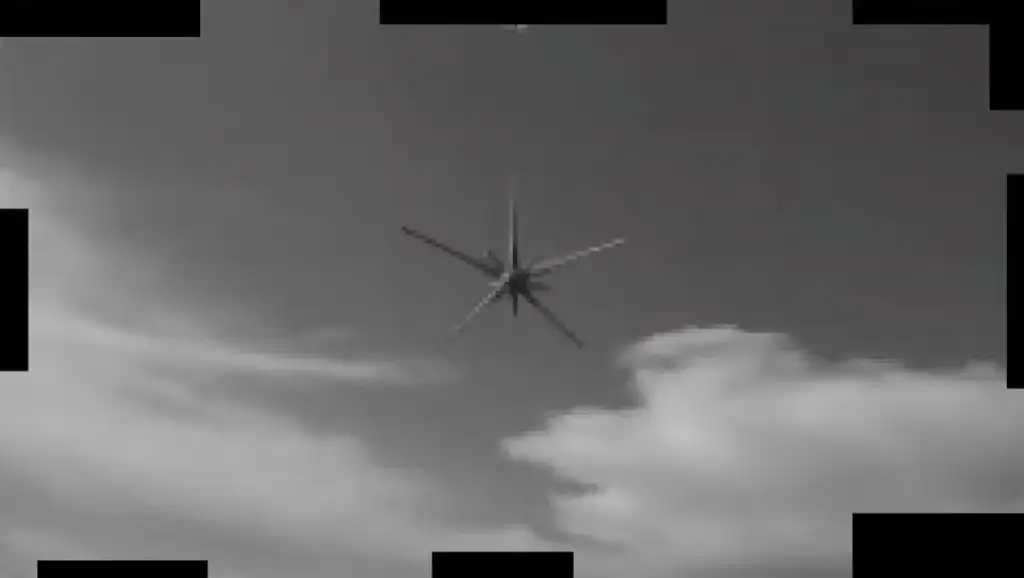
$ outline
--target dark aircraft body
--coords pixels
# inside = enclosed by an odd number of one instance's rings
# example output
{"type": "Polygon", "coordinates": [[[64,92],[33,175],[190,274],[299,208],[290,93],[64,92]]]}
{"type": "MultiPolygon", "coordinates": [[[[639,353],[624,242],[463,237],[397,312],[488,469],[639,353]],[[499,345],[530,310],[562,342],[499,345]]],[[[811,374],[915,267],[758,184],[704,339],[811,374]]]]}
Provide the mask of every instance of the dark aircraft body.
{"type": "Polygon", "coordinates": [[[469,313],[455,329],[457,335],[480,311],[491,304],[507,298],[510,302],[513,315],[518,315],[520,300],[530,304],[556,328],[579,347],[583,346],[582,341],[560,321],[554,315],[548,308],[539,301],[536,294],[550,288],[541,278],[564,265],[593,253],[622,244],[626,240],[621,238],[599,245],[529,265],[522,263],[519,255],[518,220],[515,199],[511,198],[509,210],[509,235],[506,258],[502,260],[490,251],[486,251],[481,258],[474,258],[416,230],[403,226],[403,232],[456,258],[479,271],[491,279],[489,285],[493,288],[469,313]]]}

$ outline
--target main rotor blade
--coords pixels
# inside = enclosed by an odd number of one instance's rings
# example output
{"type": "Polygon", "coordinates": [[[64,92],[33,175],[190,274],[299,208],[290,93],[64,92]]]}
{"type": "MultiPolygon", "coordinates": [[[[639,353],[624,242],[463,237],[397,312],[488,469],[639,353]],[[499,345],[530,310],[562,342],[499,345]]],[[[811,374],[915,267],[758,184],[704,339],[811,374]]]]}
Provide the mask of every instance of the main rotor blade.
{"type": "Polygon", "coordinates": [[[402,225],[401,229],[404,233],[418,240],[443,251],[492,278],[500,276],[502,272],[492,264],[472,257],[445,244],[425,234],[408,227],[402,225]]]}
{"type": "Polygon", "coordinates": [[[582,340],[578,337],[556,318],[554,314],[534,296],[526,292],[523,297],[534,307],[556,328],[571,340],[581,349],[584,345],[582,340]]]}
{"type": "Polygon", "coordinates": [[[509,198],[509,232],[507,260],[509,266],[514,269],[519,267],[518,233],[518,217],[516,203],[515,191],[513,190],[509,198]]]}
{"type": "Polygon", "coordinates": [[[502,278],[503,282],[481,300],[453,330],[453,337],[461,332],[480,311],[486,306],[499,298],[506,289],[507,285],[507,275],[502,278]]]}
{"type": "Polygon", "coordinates": [[[569,263],[597,252],[612,248],[625,243],[626,239],[622,238],[618,238],[609,242],[571,253],[558,257],[542,261],[532,266],[531,269],[533,275],[538,276],[546,274],[569,263]]]}

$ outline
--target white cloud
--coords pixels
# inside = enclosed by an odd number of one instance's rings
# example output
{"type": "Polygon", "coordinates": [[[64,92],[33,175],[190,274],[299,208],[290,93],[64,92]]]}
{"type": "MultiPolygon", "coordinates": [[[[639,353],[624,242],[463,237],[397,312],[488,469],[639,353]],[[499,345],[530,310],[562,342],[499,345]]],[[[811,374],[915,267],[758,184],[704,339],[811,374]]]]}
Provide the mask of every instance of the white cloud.
{"type": "Polygon", "coordinates": [[[583,484],[581,491],[555,496],[556,522],[563,529],[607,546],[590,550],[591,559],[608,568],[656,576],[778,576],[841,574],[850,572],[851,511],[1021,511],[1024,507],[1024,400],[1006,389],[1005,376],[996,368],[978,365],[955,371],[914,371],[892,363],[855,362],[833,365],[809,358],[780,336],[714,328],[657,335],[624,352],[623,362],[632,367],[639,406],[622,410],[581,408],[552,419],[545,429],[505,441],[511,456],[545,465],[562,477],[583,484]]]}
{"type": "Polygon", "coordinates": [[[0,168],[0,206],[29,206],[32,212],[31,372],[0,374],[0,556],[5,564],[0,576],[27,574],[36,557],[209,557],[213,577],[422,576],[432,546],[505,547],[540,545],[533,533],[523,528],[467,528],[450,521],[451,498],[422,472],[403,469],[377,458],[365,441],[350,432],[314,433],[286,414],[245,404],[229,395],[210,395],[215,389],[251,385],[292,388],[314,381],[335,385],[408,384],[438,378],[438,364],[374,359],[338,359],[296,355],[272,346],[260,349],[224,331],[220,317],[176,300],[157,270],[146,270],[138,257],[97,244],[58,211],[63,197],[45,183],[0,168]]]}

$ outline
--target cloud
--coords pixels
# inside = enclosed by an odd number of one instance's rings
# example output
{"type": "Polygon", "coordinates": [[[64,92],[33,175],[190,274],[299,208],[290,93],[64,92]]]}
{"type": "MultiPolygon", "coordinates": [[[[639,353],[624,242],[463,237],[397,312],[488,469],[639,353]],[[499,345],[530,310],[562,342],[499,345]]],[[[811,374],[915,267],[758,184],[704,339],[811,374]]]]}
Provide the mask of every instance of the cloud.
{"type": "Polygon", "coordinates": [[[133,331],[95,321],[71,323],[65,314],[54,316],[51,311],[41,309],[33,312],[34,328],[41,339],[72,339],[155,363],[184,366],[208,372],[250,374],[278,380],[293,378],[313,380],[333,380],[352,385],[420,385],[436,380],[453,377],[454,373],[438,362],[422,361],[398,361],[386,359],[354,359],[342,360],[307,354],[265,351],[210,340],[197,336],[172,337],[151,332],[133,331]]]}
{"type": "Polygon", "coordinates": [[[1024,401],[1006,389],[1005,375],[997,367],[980,365],[949,371],[917,371],[892,363],[857,361],[833,364],[811,358],[782,336],[723,329],[677,331],[654,336],[623,352],[622,362],[631,369],[638,406],[626,409],[579,408],[551,419],[544,429],[507,440],[504,447],[512,457],[544,465],[581,488],[552,497],[558,527],[599,546],[587,548],[591,565],[649,576],[757,576],[846,575],[850,574],[851,512],[899,511],[903,512],[1024,511],[1024,401]]]}
{"type": "MultiPolygon", "coordinates": [[[[42,180],[0,166],[0,205],[32,208],[31,373],[0,375],[0,561],[0,578],[31,576],[36,557],[194,557],[210,559],[215,578],[401,578],[425,575],[431,549],[560,549],[524,526],[471,526],[460,522],[457,500],[423,471],[406,468],[379,455],[368,439],[341,423],[332,431],[313,430],[273,404],[253,405],[238,391],[256,387],[286,392],[311,387],[412,385],[451,378],[450,370],[438,362],[387,356],[324,357],[302,353],[308,342],[340,335],[338,330],[311,332],[296,344],[270,341],[236,330],[232,314],[193,302],[150,258],[96,241],[83,227],[79,209],[88,205],[88,183],[49,174],[42,180]]],[[[581,407],[555,417],[541,429],[506,440],[503,448],[515,459],[546,466],[579,489],[552,494],[555,523],[572,538],[581,578],[849,576],[851,511],[1021,511],[1024,507],[1024,401],[1007,391],[1003,369],[979,364],[955,370],[914,370],[894,362],[856,361],[832,364],[811,357],[782,336],[725,329],[675,331],[650,337],[621,353],[639,403],[623,410],[581,407]]],[[[331,347],[342,350],[359,336],[346,334],[331,347]]]]}
{"type": "MultiPolygon", "coordinates": [[[[314,383],[332,387],[374,384],[415,384],[449,375],[440,362],[381,358],[328,358],[298,354],[280,344],[253,345],[255,340],[231,334],[226,316],[183,301],[150,260],[94,241],[66,210],[66,197],[52,178],[32,179],[8,167],[0,170],[0,206],[29,206],[32,212],[31,372],[0,374],[0,553],[2,578],[31,574],[36,557],[209,558],[213,577],[390,577],[422,575],[432,547],[531,547],[544,545],[528,528],[474,527],[457,523],[453,499],[424,472],[401,467],[376,455],[366,440],[343,428],[314,432],[293,416],[269,405],[255,406],[230,393],[244,387],[272,387],[284,391],[314,383]]],[[[87,195],[88,184],[77,183],[76,194],[87,195]]]]}

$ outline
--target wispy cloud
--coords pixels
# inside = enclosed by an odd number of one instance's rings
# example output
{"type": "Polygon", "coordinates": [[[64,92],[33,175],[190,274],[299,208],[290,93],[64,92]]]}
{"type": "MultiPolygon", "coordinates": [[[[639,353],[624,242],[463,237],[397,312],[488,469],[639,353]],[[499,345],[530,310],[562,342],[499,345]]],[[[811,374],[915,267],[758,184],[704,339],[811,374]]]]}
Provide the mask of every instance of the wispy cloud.
{"type": "Polygon", "coordinates": [[[352,385],[392,384],[397,385],[420,385],[436,380],[454,378],[454,371],[438,361],[406,361],[386,359],[340,359],[324,357],[319,355],[262,350],[208,340],[198,336],[193,337],[160,335],[150,331],[130,330],[98,321],[73,323],[64,315],[56,316],[45,309],[37,308],[33,313],[33,332],[41,338],[74,339],[155,363],[177,365],[210,372],[232,372],[261,375],[269,378],[282,379],[290,377],[311,380],[333,380],[352,385]]]}
{"type": "Polygon", "coordinates": [[[980,365],[953,371],[915,371],[893,363],[852,362],[833,365],[808,357],[782,336],[723,329],[681,331],[654,336],[623,352],[623,362],[633,370],[638,407],[620,410],[581,408],[552,419],[543,430],[506,440],[511,456],[544,465],[583,489],[554,497],[557,524],[564,530],[605,546],[585,549],[605,570],[652,576],[744,576],[844,575],[850,573],[851,511],[1021,511],[1024,507],[1024,401],[1006,390],[1005,375],[998,368],[980,365]]]}
{"type": "Polygon", "coordinates": [[[313,383],[344,385],[423,383],[447,375],[442,362],[303,356],[275,343],[254,348],[252,340],[226,334],[203,309],[169,298],[166,292],[135,292],[120,284],[145,263],[94,241],[52,207],[61,196],[9,169],[0,175],[0,205],[32,208],[31,372],[0,375],[0,550],[7,572],[29,574],[36,557],[198,557],[210,559],[214,577],[422,576],[430,549],[461,544],[480,547],[536,546],[542,543],[527,528],[471,528],[454,522],[451,498],[424,473],[387,462],[374,454],[367,441],[341,424],[331,433],[313,432],[287,413],[249,404],[234,395],[210,395],[215,388],[248,384],[286,389],[313,383]]]}

